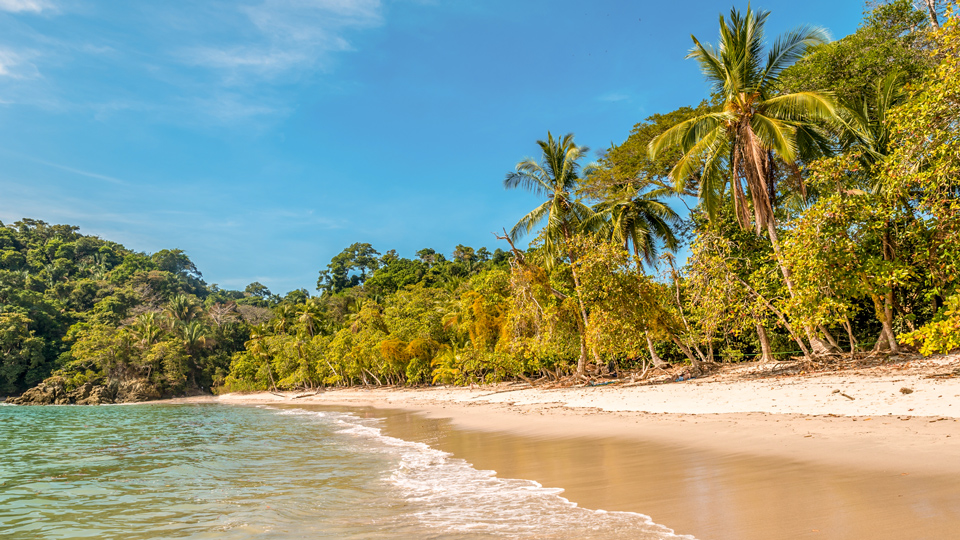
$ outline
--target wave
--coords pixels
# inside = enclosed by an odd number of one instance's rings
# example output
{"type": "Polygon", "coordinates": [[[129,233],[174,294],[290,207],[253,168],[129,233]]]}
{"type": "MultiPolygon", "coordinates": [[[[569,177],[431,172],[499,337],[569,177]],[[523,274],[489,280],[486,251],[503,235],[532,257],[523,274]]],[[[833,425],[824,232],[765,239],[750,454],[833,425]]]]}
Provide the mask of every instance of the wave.
{"type": "Polygon", "coordinates": [[[406,525],[412,520],[424,527],[446,533],[514,538],[576,538],[596,540],[628,537],[647,540],[685,539],[693,540],[693,536],[679,535],[672,530],[655,522],[646,514],[585,509],[561,496],[563,489],[546,487],[532,480],[500,478],[492,470],[478,470],[464,460],[420,442],[408,441],[382,434],[378,419],[361,418],[349,413],[308,411],[299,409],[287,409],[277,414],[312,416],[337,426],[336,432],[352,441],[359,451],[383,453],[393,456],[396,464],[383,480],[395,489],[407,506],[403,514],[395,519],[395,526],[406,525]]]}

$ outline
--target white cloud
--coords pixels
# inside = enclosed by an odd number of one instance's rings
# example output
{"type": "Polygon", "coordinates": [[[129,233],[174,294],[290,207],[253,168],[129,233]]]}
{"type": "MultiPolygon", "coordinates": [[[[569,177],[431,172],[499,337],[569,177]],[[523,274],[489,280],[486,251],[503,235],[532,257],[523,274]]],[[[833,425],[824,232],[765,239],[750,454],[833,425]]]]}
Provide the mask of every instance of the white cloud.
{"type": "Polygon", "coordinates": [[[51,9],[53,7],[47,0],[0,0],[0,11],[15,12],[26,12],[39,13],[47,9],[51,9]]]}
{"type": "Polygon", "coordinates": [[[382,24],[381,4],[379,0],[265,0],[259,4],[238,8],[252,27],[254,39],[244,39],[244,43],[234,43],[198,46],[187,49],[182,55],[190,64],[228,71],[227,83],[242,82],[244,74],[272,78],[300,70],[322,68],[332,53],[351,50],[351,45],[344,35],[348,30],[375,27],[382,24]]]}
{"type": "Polygon", "coordinates": [[[0,77],[19,79],[35,78],[39,76],[39,72],[35,65],[30,62],[26,59],[24,54],[19,53],[9,49],[0,48],[0,77]]]}
{"type": "Polygon", "coordinates": [[[631,96],[627,93],[612,91],[614,92],[609,92],[602,95],[597,98],[599,101],[610,102],[616,102],[631,101],[631,96]]]}

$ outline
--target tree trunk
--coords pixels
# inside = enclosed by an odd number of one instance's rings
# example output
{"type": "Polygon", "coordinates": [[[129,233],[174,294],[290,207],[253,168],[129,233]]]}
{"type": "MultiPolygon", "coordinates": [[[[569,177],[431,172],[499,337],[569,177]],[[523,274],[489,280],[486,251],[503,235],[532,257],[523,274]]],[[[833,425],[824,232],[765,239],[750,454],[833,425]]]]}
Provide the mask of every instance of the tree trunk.
{"type": "Polygon", "coordinates": [[[839,351],[840,347],[836,340],[828,330],[827,328],[820,324],[819,329],[829,343],[831,347],[837,351],[839,351]]]}
{"type": "MultiPolygon", "coordinates": [[[[672,259],[668,259],[670,266],[675,288],[675,300],[680,318],[683,323],[688,335],[694,335],[688,321],[685,317],[681,300],[679,274],[674,265],[672,259]]],[[[694,349],[700,357],[701,361],[707,362],[708,358],[703,353],[695,342],[694,344],[694,349]]],[[[711,348],[709,361],[713,362],[712,347],[712,342],[709,348],[711,348]]]]}
{"type": "Polygon", "coordinates": [[[756,328],[761,346],[762,352],[761,363],[766,363],[774,361],[768,336],[764,327],[760,322],[755,322],[756,328]]]}
{"type": "Polygon", "coordinates": [[[272,389],[274,391],[276,391],[277,390],[274,378],[272,371],[272,367],[269,363],[267,364],[268,374],[271,381],[272,389]]]}
{"type": "MultiPolygon", "coordinates": [[[[574,282],[578,303],[582,318],[583,324],[583,330],[581,336],[581,354],[578,363],[576,376],[584,378],[587,358],[586,353],[586,344],[589,326],[589,322],[587,312],[582,297],[582,291],[578,274],[573,256],[569,249],[570,243],[570,234],[564,229],[564,238],[568,247],[567,252],[567,256],[571,266],[571,271],[574,282]]],[[[595,350],[590,348],[596,362],[599,367],[599,357],[595,350]]]]}
{"type": "MultiPolygon", "coordinates": [[[[889,344],[891,353],[895,354],[899,353],[899,348],[892,328],[894,308],[894,292],[892,287],[884,296],[883,315],[883,323],[889,344]]],[[[883,254],[885,262],[894,260],[894,251],[892,238],[890,232],[891,228],[889,219],[886,221],[884,230],[883,243],[883,254]]],[[[935,20],[935,14],[931,0],[926,1],[931,10],[931,15],[935,20]]]]}
{"type": "Polygon", "coordinates": [[[804,343],[802,339],[798,336],[793,327],[788,321],[782,311],[778,309],[744,280],[738,276],[734,276],[750,293],[763,302],[766,307],[777,316],[783,326],[787,329],[791,336],[798,345],[806,358],[810,358],[810,352],[804,343]]]}
{"type": "Polygon", "coordinates": [[[883,329],[886,334],[891,353],[896,354],[900,352],[892,326],[893,318],[893,293],[892,290],[884,296],[883,325],[883,329]]]}
{"type": "Polygon", "coordinates": [[[575,375],[578,377],[585,377],[585,370],[587,359],[587,351],[585,330],[581,333],[580,346],[580,356],[578,360],[577,369],[575,375]]]}
{"type": "Polygon", "coordinates": [[[940,26],[938,21],[938,17],[936,9],[936,0],[924,0],[928,10],[928,14],[931,25],[935,31],[940,31],[940,26]]]}
{"type": "Polygon", "coordinates": [[[692,351],[675,336],[671,335],[672,340],[684,354],[688,359],[691,363],[692,369],[696,372],[697,376],[703,372],[702,368],[702,364],[692,353],[692,351]]]}
{"type": "Polygon", "coordinates": [[[654,348],[653,342],[648,333],[645,332],[645,337],[648,347],[652,362],[655,367],[659,368],[665,364],[661,357],[659,357],[654,348]]]}
{"type": "MultiPolygon", "coordinates": [[[[789,293],[792,299],[796,296],[791,271],[787,266],[782,254],[781,248],[776,230],[776,225],[773,219],[767,221],[767,232],[772,245],[777,263],[783,276],[789,293]]],[[[830,347],[822,340],[817,337],[813,327],[809,324],[804,326],[804,332],[811,346],[812,352],[816,355],[826,354],[832,352],[830,347]]]]}
{"type": "Polygon", "coordinates": [[[853,333],[852,326],[848,318],[844,316],[843,325],[848,335],[850,343],[850,352],[852,356],[856,351],[856,341],[853,333]]]}

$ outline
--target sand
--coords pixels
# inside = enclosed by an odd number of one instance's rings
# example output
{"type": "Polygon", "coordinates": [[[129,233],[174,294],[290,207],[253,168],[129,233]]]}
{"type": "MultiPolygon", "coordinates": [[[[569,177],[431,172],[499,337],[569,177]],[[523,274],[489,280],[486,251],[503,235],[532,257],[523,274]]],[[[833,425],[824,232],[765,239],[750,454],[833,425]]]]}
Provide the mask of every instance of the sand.
{"type": "Polygon", "coordinates": [[[567,498],[589,508],[642,512],[668,527],[704,540],[791,538],[953,538],[960,529],[960,382],[958,357],[942,357],[920,362],[857,372],[759,378],[708,378],[650,386],[611,385],[594,387],[545,389],[514,385],[466,388],[436,387],[417,389],[341,389],[310,393],[230,394],[191,401],[307,407],[348,407],[385,418],[387,432],[403,438],[422,440],[504,477],[530,478],[550,487],[564,487],[567,498]]]}

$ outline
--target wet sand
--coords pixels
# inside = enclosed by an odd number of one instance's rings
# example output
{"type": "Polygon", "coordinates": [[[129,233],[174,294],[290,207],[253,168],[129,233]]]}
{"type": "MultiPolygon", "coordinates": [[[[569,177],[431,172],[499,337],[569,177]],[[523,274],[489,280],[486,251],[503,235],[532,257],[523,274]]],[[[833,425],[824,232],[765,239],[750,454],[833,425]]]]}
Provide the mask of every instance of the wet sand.
{"type": "Polygon", "coordinates": [[[527,430],[500,415],[490,421],[502,427],[451,420],[459,414],[456,410],[417,411],[376,408],[334,407],[384,419],[384,433],[395,437],[426,443],[466,460],[479,469],[496,471],[499,477],[532,479],[547,487],[563,487],[563,496],[585,508],[643,513],[680,534],[692,535],[701,540],[762,540],[795,538],[903,540],[952,538],[960,528],[960,475],[955,470],[948,474],[922,474],[872,468],[845,467],[754,454],[711,451],[644,439],[641,433],[607,433],[605,422],[588,422],[594,434],[586,435],[575,429],[567,434],[540,429],[527,430]]]}

